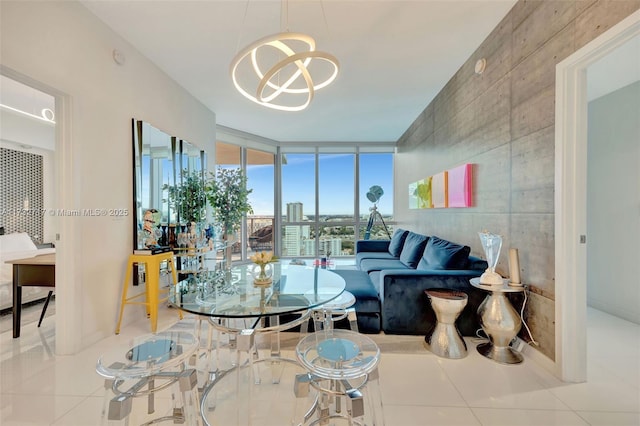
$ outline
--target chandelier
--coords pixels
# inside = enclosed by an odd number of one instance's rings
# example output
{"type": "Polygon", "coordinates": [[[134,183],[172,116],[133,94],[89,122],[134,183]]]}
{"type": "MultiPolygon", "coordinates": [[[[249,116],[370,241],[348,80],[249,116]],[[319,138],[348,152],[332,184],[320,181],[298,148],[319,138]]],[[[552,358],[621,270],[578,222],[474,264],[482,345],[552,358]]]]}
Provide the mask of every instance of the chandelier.
{"type": "Polygon", "coordinates": [[[292,32],[280,32],[262,38],[241,49],[231,62],[230,71],[234,86],[246,98],[262,106],[283,111],[301,111],[309,105],[316,91],[327,86],[336,79],[339,69],[339,62],[333,55],[316,50],[315,40],[309,35],[292,32]]]}

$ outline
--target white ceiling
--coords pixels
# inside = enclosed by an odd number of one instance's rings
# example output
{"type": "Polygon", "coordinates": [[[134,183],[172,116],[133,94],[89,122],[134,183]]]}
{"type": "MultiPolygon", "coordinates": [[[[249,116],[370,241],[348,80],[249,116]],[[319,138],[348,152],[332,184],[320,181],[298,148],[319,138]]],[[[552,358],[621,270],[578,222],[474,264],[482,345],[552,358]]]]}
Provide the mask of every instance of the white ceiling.
{"type": "Polygon", "coordinates": [[[43,116],[43,109],[50,109],[55,118],[55,101],[54,97],[2,75],[0,75],[0,144],[9,147],[17,147],[22,149],[39,148],[49,150],[54,150],[55,144],[55,123],[47,120],[43,116]]]}
{"type": "Polygon", "coordinates": [[[281,31],[281,2],[268,0],[240,1],[144,1],[84,1],[84,5],[216,114],[217,124],[279,141],[323,141],[395,142],[514,5],[514,0],[486,0],[346,1],[336,0],[314,1],[292,0],[288,2],[288,30],[306,33],[316,38],[317,49],[335,55],[341,63],[340,74],[333,84],[317,92],[309,108],[301,112],[283,112],[264,108],[242,97],[233,87],[229,74],[229,64],[239,49],[261,37],[281,31]]]}

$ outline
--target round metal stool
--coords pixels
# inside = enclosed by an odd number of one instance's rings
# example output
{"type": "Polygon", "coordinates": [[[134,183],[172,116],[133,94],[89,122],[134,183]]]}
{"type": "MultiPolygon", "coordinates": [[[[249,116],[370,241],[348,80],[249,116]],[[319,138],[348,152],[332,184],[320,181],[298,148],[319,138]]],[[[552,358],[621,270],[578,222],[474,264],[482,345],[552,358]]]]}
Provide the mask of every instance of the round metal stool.
{"type": "Polygon", "coordinates": [[[200,425],[202,421],[199,410],[199,395],[197,387],[197,375],[195,369],[187,369],[188,360],[195,352],[199,344],[193,334],[181,331],[168,331],[146,335],[131,339],[128,344],[113,350],[99,358],[96,367],[96,372],[105,378],[105,398],[101,419],[102,425],[115,423],[143,425],[167,421],[183,422],[190,425],[200,425]],[[155,400],[158,393],[167,388],[171,388],[169,409],[156,414],[155,400]],[[147,410],[132,407],[134,398],[147,396],[147,410]]]}
{"type": "Polygon", "coordinates": [[[378,365],[380,358],[380,351],[377,345],[367,336],[348,330],[326,330],[311,334],[302,339],[296,347],[296,357],[300,364],[307,370],[307,374],[296,377],[294,393],[300,400],[311,396],[310,407],[300,424],[316,425],[321,424],[342,424],[368,426],[384,424],[382,402],[378,382],[378,365]],[[312,388],[316,392],[309,392],[312,388]]]}
{"type": "Polygon", "coordinates": [[[455,325],[455,321],[466,305],[469,297],[464,292],[446,289],[429,289],[424,292],[429,298],[437,318],[437,322],[432,332],[425,337],[425,341],[428,349],[436,355],[444,358],[457,359],[464,358],[467,354],[467,348],[463,338],[455,325]]]}

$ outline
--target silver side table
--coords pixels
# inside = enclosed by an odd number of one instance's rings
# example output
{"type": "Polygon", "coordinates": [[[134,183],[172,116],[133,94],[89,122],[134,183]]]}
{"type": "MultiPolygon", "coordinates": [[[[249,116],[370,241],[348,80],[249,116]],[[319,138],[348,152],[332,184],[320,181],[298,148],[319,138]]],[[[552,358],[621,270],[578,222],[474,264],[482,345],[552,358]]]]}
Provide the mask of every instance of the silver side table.
{"type": "Polygon", "coordinates": [[[464,358],[467,354],[467,348],[463,338],[455,325],[456,320],[468,302],[468,296],[465,292],[448,289],[429,289],[424,291],[428,297],[435,313],[437,320],[435,327],[425,338],[425,343],[428,349],[436,355],[444,358],[455,359],[464,358]]]}
{"type": "Polygon", "coordinates": [[[484,356],[497,362],[505,364],[518,364],[524,360],[522,354],[510,347],[510,343],[520,330],[522,325],[522,320],[519,314],[514,308],[506,296],[507,293],[525,292],[525,286],[510,286],[505,278],[502,286],[480,284],[480,278],[474,278],[469,281],[474,287],[490,292],[478,309],[481,326],[488,336],[490,341],[477,346],[478,352],[484,356]]]}

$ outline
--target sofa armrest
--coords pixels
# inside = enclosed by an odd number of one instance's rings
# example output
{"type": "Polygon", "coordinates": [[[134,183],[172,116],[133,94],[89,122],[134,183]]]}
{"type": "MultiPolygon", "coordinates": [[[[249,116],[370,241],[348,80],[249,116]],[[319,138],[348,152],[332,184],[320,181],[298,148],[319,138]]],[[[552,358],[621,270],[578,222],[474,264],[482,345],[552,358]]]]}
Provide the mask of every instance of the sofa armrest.
{"type": "Polygon", "coordinates": [[[357,240],[356,243],[356,253],[363,252],[388,252],[390,240],[357,240]]]}

